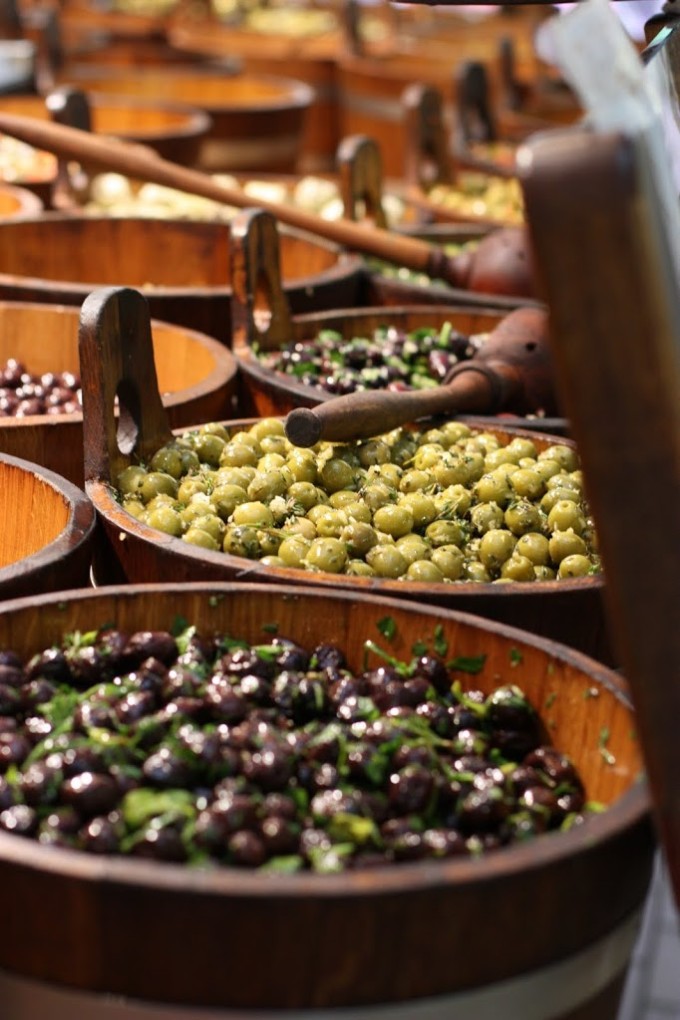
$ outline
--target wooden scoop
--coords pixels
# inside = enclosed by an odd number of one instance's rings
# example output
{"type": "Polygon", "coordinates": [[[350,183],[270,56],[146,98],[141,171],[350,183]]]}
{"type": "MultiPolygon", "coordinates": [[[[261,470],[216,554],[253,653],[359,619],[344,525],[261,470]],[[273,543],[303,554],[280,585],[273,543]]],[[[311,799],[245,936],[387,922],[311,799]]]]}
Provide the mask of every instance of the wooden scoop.
{"type": "MultiPolygon", "coordinates": [[[[443,249],[416,238],[395,234],[366,223],[359,223],[343,218],[331,221],[292,206],[259,199],[256,204],[272,213],[283,222],[351,249],[357,250],[448,282],[452,287],[514,296],[533,297],[535,292],[528,237],[522,228],[503,228],[488,235],[474,252],[448,256],[443,249]]],[[[73,127],[2,112],[0,116],[0,131],[36,147],[85,164],[117,171],[127,176],[168,186],[240,208],[251,207],[255,202],[240,187],[219,183],[206,173],[173,163],[142,147],[119,139],[105,138],[73,127]]]]}
{"type": "Polygon", "coordinates": [[[536,307],[527,307],[514,310],[494,329],[475,358],[454,367],[443,385],[428,390],[394,391],[381,390],[357,392],[327,401],[314,408],[297,408],[289,413],[285,422],[286,435],[293,444],[308,448],[321,440],[339,442],[363,439],[429,415],[472,413],[493,414],[507,409],[522,414],[540,411],[555,413],[555,407],[549,349],[547,342],[547,311],[536,307]]]}

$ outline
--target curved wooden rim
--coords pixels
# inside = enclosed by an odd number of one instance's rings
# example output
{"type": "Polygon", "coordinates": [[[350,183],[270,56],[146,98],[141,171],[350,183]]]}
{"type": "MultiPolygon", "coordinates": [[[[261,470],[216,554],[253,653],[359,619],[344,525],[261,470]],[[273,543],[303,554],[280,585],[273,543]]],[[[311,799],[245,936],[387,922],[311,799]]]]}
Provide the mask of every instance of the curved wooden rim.
{"type": "MultiPolygon", "coordinates": [[[[348,252],[332,242],[281,223],[279,231],[336,253],[337,259],[334,265],[308,276],[284,279],[283,284],[284,288],[304,289],[322,283],[330,283],[352,276],[362,264],[361,256],[352,252],[348,252]]],[[[55,280],[41,277],[25,276],[0,271],[0,282],[16,293],[17,288],[53,295],[58,299],[66,291],[81,303],[95,289],[112,285],[105,283],[86,283],[68,280],[55,280]]],[[[173,286],[149,284],[143,287],[134,288],[144,295],[156,299],[168,297],[214,298],[220,296],[230,296],[232,292],[231,283],[218,286],[173,286]]],[[[23,224],[39,225],[54,222],[84,221],[88,222],[111,223],[113,218],[102,216],[88,216],[78,212],[52,212],[48,211],[39,216],[28,216],[6,219],[13,224],[17,221],[23,224]]],[[[193,221],[193,226],[209,228],[213,225],[228,231],[228,222],[214,223],[193,221]]],[[[125,218],[139,225],[142,231],[149,220],[140,216],[125,218]]],[[[186,226],[189,221],[168,219],[154,223],[186,226]]]]}
{"type": "MultiPolygon", "coordinates": [[[[209,563],[216,572],[230,570],[238,581],[290,582],[301,586],[301,577],[309,577],[308,583],[321,588],[326,592],[336,588],[353,591],[362,595],[382,593],[386,595],[417,597],[418,586],[428,593],[428,598],[438,602],[462,591],[473,602],[482,602],[491,597],[499,602],[536,599],[545,596],[581,592],[601,592],[605,583],[602,575],[577,578],[508,584],[473,582],[424,583],[410,582],[408,586],[398,580],[316,572],[311,575],[295,567],[263,567],[259,561],[195,547],[184,541],[148,527],[126,511],[115,497],[114,488],[109,479],[86,480],[85,490],[101,516],[119,530],[147,543],[170,550],[178,557],[197,564],[209,563]]],[[[574,441],[564,437],[501,424],[499,419],[468,418],[470,424],[545,443],[575,446],[574,441]]],[[[260,419],[235,419],[221,423],[228,428],[248,427],[260,419]]],[[[191,429],[184,428],[175,431],[178,435],[191,429]]]]}
{"type": "MultiPolygon", "coordinates": [[[[560,861],[586,854],[616,838],[622,830],[643,822],[650,810],[650,799],[646,781],[642,778],[605,811],[589,819],[587,826],[577,826],[553,839],[549,836],[514,845],[480,860],[459,859],[411,863],[406,868],[389,866],[371,868],[369,877],[360,873],[279,875],[267,882],[261,875],[221,868],[202,872],[171,864],[159,868],[156,863],[127,859],[89,857],[81,852],[44,846],[0,832],[0,860],[86,881],[110,882],[131,887],[152,886],[172,892],[190,890],[194,895],[284,899],[307,894],[319,898],[335,899],[350,894],[356,897],[373,897],[386,892],[399,891],[411,895],[457,883],[482,887],[486,882],[507,879],[516,874],[537,871],[560,861]],[[492,860],[493,866],[485,869],[484,862],[492,860]]],[[[501,635],[516,646],[533,646],[585,673],[633,711],[626,683],[615,671],[575,650],[517,628],[457,611],[428,605],[426,613],[434,619],[460,620],[480,631],[501,635]]],[[[189,582],[182,585],[182,590],[205,593],[206,599],[227,592],[258,594],[261,584],[189,582]]],[[[118,599],[132,599],[172,591],[173,585],[148,583],[105,587],[105,595],[118,599]]],[[[386,611],[422,610],[416,603],[358,593],[357,600],[379,606],[386,611]]],[[[313,586],[266,585],[267,591],[292,599],[319,597],[313,586]]],[[[54,601],[54,595],[10,600],[0,605],[0,614],[32,606],[37,609],[54,601]]],[[[101,593],[95,589],[64,593],[64,599],[76,595],[79,599],[96,601],[101,593]]],[[[337,590],[325,592],[323,597],[343,601],[347,594],[337,590]]]]}
{"type": "MultiPolygon", "coordinates": [[[[194,339],[206,350],[213,355],[214,367],[206,377],[193,385],[161,397],[164,406],[169,409],[191,402],[217,390],[226,384],[235,382],[239,369],[237,360],[232,351],[215,338],[196,330],[192,330],[177,324],[153,318],[150,323],[152,332],[155,326],[175,330],[194,339]]],[[[80,410],[72,413],[41,415],[28,415],[20,418],[10,417],[0,419],[0,428],[19,428],[30,427],[53,428],[61,425],[65,422],[82,422],[83,415],[80,410]]],[[[78,309],[72,305],[61,305],[22,301],[5,301],[0,296],[0,307],[7,305],[11,308],[23,308],[45,313],[46,315],[68,313],[74,317],[74,334],[77,334],[79,315],[78,309]]]]}
{"type": "Polygon", "coordinates": [[[179,115],[185,117],[185,123],[173,125],[172,128],[145,128],[138,133],[148,139],[165,139],[169,137],[188,138],[201,137],[208,133],[212,125],[212,118],[208,112],[194,105],[168,101],[154,101],[133,97],[110,95],[94,91],[89,94],[94,108],[119,107],[128,107],[133,110],[158,110],[179,115]]]}
{"type": "MultiPolygon", "coordinates": [[[[94,506],[84,492],[66,479],[52,471],[28,461],[5,454],[0,454],[0,461],[39,478],[63,497],[68,506],[68,519],[61,533],[52,541],[36,552],[0,569],[0,587],[5,583],[15,584],[19,580],[43,569],[50,565],[64,562],[87,542],[93,538],[96,521],[96,514],[94,506]]],[[[44,597],[48,601],[54,601],[54,595],[44,597]]]]}
{"type": "Polygon", "coordinates": [[[40,214],[44,208],[44,204],[38,195],[22,184],[14,184],[4,181],[0,183],[0,193],[9,197],[15,199],[17,206],[14,212],[6,212],[0,218],[4,219],[9,218],[13,219],[20,216],[34,216],[40,214]]]}

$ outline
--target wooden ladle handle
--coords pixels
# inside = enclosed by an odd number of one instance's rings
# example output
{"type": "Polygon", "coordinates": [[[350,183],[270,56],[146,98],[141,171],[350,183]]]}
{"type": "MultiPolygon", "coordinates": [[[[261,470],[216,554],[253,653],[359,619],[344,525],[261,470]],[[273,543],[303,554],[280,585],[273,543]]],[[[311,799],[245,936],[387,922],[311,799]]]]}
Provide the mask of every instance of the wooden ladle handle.
{"type": "Polygon", "coordinates": [[[147,460],[173,436],[160,394],[154,360],[150,315],[147,301],[139,292],[130,288],[102,288],[91,292],[82,304],[79,327],[79,352],[82,394],[85,480],[113,480],[131,463],[147,460]]]}
{"type": "Polygon", "coordinates": [[[345,442],[367,438],[390,430],[411,421],[438,414],[483,413],[494,413],[504,401],[508,387],[513,389],[517,383],[515,370],[505,373],[502,365],[495,367],[482,363],[467,362],[461,365],[450,383],[425,390],[395,391],[382,390],[360,391],[326,401],[314,408],[296,408],[289,413],[285,421],[286,436],[295,446],[310,447],[322,440],[333,442],[345,442]]]}

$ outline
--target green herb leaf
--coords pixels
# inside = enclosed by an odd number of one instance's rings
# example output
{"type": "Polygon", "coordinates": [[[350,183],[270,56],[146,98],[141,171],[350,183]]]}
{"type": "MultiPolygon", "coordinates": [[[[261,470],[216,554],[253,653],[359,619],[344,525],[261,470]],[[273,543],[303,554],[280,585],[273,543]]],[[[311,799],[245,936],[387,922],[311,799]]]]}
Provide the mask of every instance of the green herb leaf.
{"type": "Polygon", "coordinates": [[[481,672],[484,667],[486,660],[486,655],[482,654],[476,657],[460,656],[448,661],[446,665],[449,670],[458,670],[470,674],[477,674],[481,672]]]}
{"type": "Polygon", "coordinates": [[[386,639],[391,641],[396,634],[397,626],[394,618],[390,616],[386,616],[377,621],[376,625],[378,630],[386,639]]]}
{"type": "Polygon", "coordinates": [[[193,816],[195,812],[192,795],[188,790],[174,789],[159,791],[140,788],[136,788],[127,792],[122,800],[121,807],[123,818],[128,828],[133,830],[138,829],[155,818],[171,816],[175,818],[188,818],[193,816]]]}
{"type": "Polygon", "coordinates": [[[523,655],[519,650],[515,648],[511,648],[509,654],[510,663],[511,667],[515,667],[523,662],[523,655]]]}

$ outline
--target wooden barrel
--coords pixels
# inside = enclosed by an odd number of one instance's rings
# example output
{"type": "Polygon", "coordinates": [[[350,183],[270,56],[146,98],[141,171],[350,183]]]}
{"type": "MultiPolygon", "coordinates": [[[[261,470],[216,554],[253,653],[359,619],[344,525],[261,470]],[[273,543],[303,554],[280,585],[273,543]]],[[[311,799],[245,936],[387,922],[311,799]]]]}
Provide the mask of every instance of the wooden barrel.
{"type": "Polygon", "coordinates": [[[307,872],[270,874],[224,866],[194,868],[127,856],[93,855],[0,832],[0,860],[7,914],[22,921],[0,944],[0,986],[5,1020],[44,1016],[84,1020],[149,1020],[156,1017],[196,1020],[205,1014],[218,1020],[237,1020],[247,1014],[265,1020],[293,1015],[300,1020],[428,1020],[452,1015],[497,1020],[614,1020],[650,879],[654,847],[640,751],[626,685],[616,673],[577,653],[512,628],[464,614],[371,595],[291,586],[217,583],[208,585],[134,585],[13,601],[0,608],[0,645],[26,657],[59,641],[65,633],[85,633],[106,624],[125,631],[170,629],[178,618],[200,630],[259,643],[273,629],[311,649],[319,642],[338,643],[354,670],[365,669],[365,641],[379,643],[398,659],[411,660],[413,642],[433,641],[484,665],[474,677],[460,673],[462,685],[490,693],[504,682],[519,685],[549,729],[551,743],[571,757],[584,782],[588,799],[605,808],[567,831],[540,836],[476,858],[449,857],[326,874],[307,872]],[[386,616],[394,623],[390,640],[383,638],[386,616]]]}
{"type": "MultiPolygon", "coordinates": [[[[153,396],[148,368],[149,352],[137,337],[133,343],[122,323],[138,321],[138,296],[128,291],[121,294],[96,293],[90,296],[81,322],[80,345],[85,408],[84,437],[86,468],[86,490],[97,510],[101,525],[100,554],[93,571],[97,583],[160,581],[176,583],[249,579],[272,583],[312,584],[322,590],[336,589],[420,600],[470,612],[518,626],[573,646],[603,661],[615,661],[607,630],[603,598],[604,581],[601,574],[564,579],[510,583],[447,581],[421,583],[413,580],[315,571],[263,563],[259,560],[196,546],[146,525],[122,508],[114,482],[127,466],[148,461],[172,436],[163,408],[153,396]],[[136,425],[134,442],[122,450],[118,444],[116,422],[109,410],[110,394],[118,391],[120,368],[107,352],[122,346],[126,348],[127,379],[136,379],[135,390],[146,395],[142,405],[131,409],[136,425]]],[[[515,436],[532,440],[538,452],[553,443],[573,445],[569,440],[497,424],[483,429],[506,443],[515,436]]],[[[230,435],[250,426],[254,422],[233,421],[224,423],[230,435]]]]}
{"type": "Polygon", "coordinates": [[[23,459],[2,452],[0,456],[0,600],[88,586],[96,519],[93,506],[81,490],[58,474],[23,459]]]}
{"type": "MultiPolygon", "coordinates": [[[[92,130],[98,134],[114,136],[149,146],[162,157],[184,165],[192,165],[196,162],[202,141],[210,127],[210,116],[199,108],[160,100],[149,100],[101,95],[87,96],[92,122],[92,130]]],[[[43,119],[51,119],[44,97],[24,94],[10,97],[0,97],[0,112],[43,119]]]]}
{"type": "MultiPolygon", "coordinates": [[[[0,298],[80,306],[92,289],[102,286],[128,286],[138,288],[148,301],[152,317],[199,331],[231,345],[231,280],[229,224],[219,223],[77,216],[48,212],[40,216],[4,221],[0,233],[0,298]]],[[[359,281],[360,258],[342,253],[336,246],[293,230],[281,230],[281,266],[284,285],[294,312],[354,304],[359,281]]]]}
{"type": "Polygon", "coordinates": [[[313,92],[309,85],[290,77],[243,72],[235,74],[227,68],[214,69],[190,67],[148,67],[142,76],[117,68],[71,67],[63,82],[94,93],[178,102],[199,107],[211,117],[211,127],[202,140],[197,165],[207,172],[233,172],[245,170],[287,172],[296,171],[307,113],[312,102],[313,92]]]}
{"type": "Polygon", "coordinates": [[[212,59],[238,58],[246,71],[258,74],[278,73],[292,77],[305,83],[313,89],[314,94],[304,125],[298,167],[301,172],[319,172],[332,170],[336,148],[340,140],[338,117],[336,77],[336,56],[342,45],[342,35],[337,29],[317,35],[306,35],[300,38],[266,34],[247,28],[227,25],[214,18],[178,17],[171,20],[167,33],[168,42],[178,53],[212,59]]]}
{"type": "MultiPolygon", "coordinates": [[[[159,389],[170,420],[178,427],[221,417],[235,406],[237,387],[237,363],[230,350],[213,338],[181,326],[153,321],[151,335],[159,389]]],[[[12,358],[24,364],[31,375],[40,377],[45,373],[79,373],[78,340],[79,308],[37,303],[0,301],[0,369],[12,358]]],[[[80,487],[84,484],[82,412],[31,414],[18,417],[0,416],[0,450],[54,471],[80,487]]]]}
{"type": "Polygon", "coordinates": [[[3,182],[0,182],[0,218],[12,218],[16,216],[35,215],[41,212],[43,208],[43,204],[39,196],[27,188],[3,182]]]}

